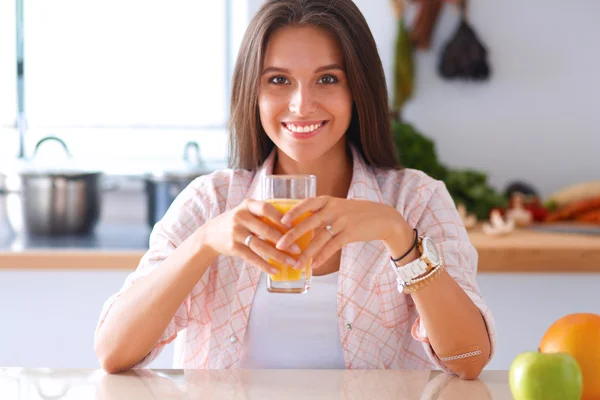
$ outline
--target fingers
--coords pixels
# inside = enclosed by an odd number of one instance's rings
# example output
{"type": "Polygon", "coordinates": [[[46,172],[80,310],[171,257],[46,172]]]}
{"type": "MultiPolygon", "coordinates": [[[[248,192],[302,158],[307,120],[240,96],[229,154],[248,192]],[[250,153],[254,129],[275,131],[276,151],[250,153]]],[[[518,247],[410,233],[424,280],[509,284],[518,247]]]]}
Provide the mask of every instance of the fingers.
{"type": "Polygon", "coordinates": [[[275,235],[282,235],[278,231],[270,227],[249,213],[245,218],[242,213],[238,218],[238,223],[235,224],[233,232],[234,250],[235,254],[247,262],[270,274],[275,274],[279,272],[277,268],[269,264],[266,260],[271,259],[283,264],[292,266],[295,264],[295,260],[287,254],[274,248],[273,246],[267,243],[257,236],[257,232],[250,228],[257,223],[259,227],[258,232],[263,228],[273,229],[275,235]]]}
{"type": "MultiPolygon", "coordinates": [[[[249,215],[241,214],[237,217],[241,220],[240,222],[252,232],[261,238],[273,244],[277,243],[283,235],[282,231],[284,232],[289,230],[280,223],[281,216],[282,214],[274,207],[270,204],[262,202],[251,200],[248,204],[249,215]],[[269,218],[269,222],[267,224],[262,218],[269,218]],[[273,222],[270,218],[275,218],[277,222],[273,222]]],[[[297,245],[292,244],[289,249],[284,249],[298,255],[301,251],[297,245]]]]}
{"type": "Polygon", "coordinates": [[[288,229],[292,227],[292,222],[296,220],[302,216],[307,213],[315,213],[323,208],[327,205],[330,200],[330,196],[320,196],[318,197],[310,198],[303,201],[298,204],[285,214],[281,220],[281,223],[288,229]]]}
{"type": "Polygon", "coordinates": [[[274,260],[282,264],[290,266],[295,266],[296,260],[290,256],[276,249],[271,245],[267,243],[259,238],[255,236],[250,241],[248,246],[250,250],[268,260],[274,260]]]}
{"type": "Polygon", "coordinates": [[[322,216],[319,214],[313,214],[302,221],[295,226],[286,233],[276,242],[276,248],[282,250],[286,250],[300,238],[304,235],[322,226],[322,216]]]}
{"type": "Polygon", "coordinates": [[[281,231],[287,231],[288,228],[280,222],[283,216],[284,215],[271,204],[267,202],[260,201],[249,199],[246,202],[246,208],[254,215],[258,217],[265,217],[271,222],[281,231]]]}
{"type": "Polygon", "coordinates": [[[242,243],[240,243],[237,249],[237,255],[247,263],[253,265],[266,273],[271,274],[278,274],[279,270],[265,261],[265,260],[242,243]]]}
{"type": "MultiPolygon", "coordinates": [[[[315,237],[311,241],[309,245],[302,253],[299,257],[294,267],[296,269],[303,267],[307,261],[314,258],[315,255],[319,254],[326,245],[332,238],[330,234],[324,229],[317,230],[315,237]]],[[[313,259],[312,268],[314,269],[318,268],[313,259]]]]}
{"type": "MultiPolygon", "coordinates": [[[[337,235],[326,242],[326,243],[313,261],[313,269],[317,269],[333,256],[336,252],[340,250],[347,241],[345,238],[346,234],[342,233],[337,235]]],[[[324,233],[331,236],[328,232],[324,233]]]]}

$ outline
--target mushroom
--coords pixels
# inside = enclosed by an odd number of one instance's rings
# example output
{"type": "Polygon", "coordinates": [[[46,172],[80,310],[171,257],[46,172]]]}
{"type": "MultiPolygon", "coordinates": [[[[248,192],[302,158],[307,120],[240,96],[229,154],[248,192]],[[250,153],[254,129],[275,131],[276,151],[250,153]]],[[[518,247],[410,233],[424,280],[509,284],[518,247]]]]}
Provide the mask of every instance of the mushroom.
{"type": "Polygon", "coordinates": [[[498,210],[493,210],[490,214],[490,219],[489,223],[483,223],[483,233],[487,235],[494,236],[506,235],[514,230],[515,226],[515,221],[510,218],[505,221],[498,210]]]}
{"type": "Polygon", "coordinates": [[[533,220],[533,216],[531,212],[524,208],[524,199],[522,194],[517,192],[517,193],[512,194],[511,199],[512,207],[506,211],[507,218],[514,220],[516,226],[521,227],[532,225],[531,224],[533,220]]]}

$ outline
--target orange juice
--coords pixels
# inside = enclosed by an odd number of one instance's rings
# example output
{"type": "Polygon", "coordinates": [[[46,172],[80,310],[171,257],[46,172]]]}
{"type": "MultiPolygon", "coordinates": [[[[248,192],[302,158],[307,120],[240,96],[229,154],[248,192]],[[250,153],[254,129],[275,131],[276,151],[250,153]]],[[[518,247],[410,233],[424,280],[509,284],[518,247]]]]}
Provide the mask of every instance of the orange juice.
{"type": "MultiPolygon", "coordinates": [[[[273,265],[280,271],[277,275],[269,275],[273,281],[294,281],[302,279],[302,275],[303,269],[306,274],[307,279],[311,277],[311,266],[312,260],[308,260],[304,268],[296,270],[275,260],[268,259],[269,264],[273,265]]],[[[287,213],[290,210],[296,205],[302,201],[297,199],[270,199],[265,201],[272,205],[283,214],[287,213]]],[[[303,235],[295,242],[302,251],[306,249],[312,240],[314,232],[312,231],[303,235]]],[[[291,223],[295,226],[310,215],[312,213],[306,213],[291,223]]],[[[273,224],[271,221],[263,217],[263,221],[284,233],[286,232],[273,224]]],[[[300,256],[284,251],[287,254],[295,260],[300,256]]],[[[276,244],[270,243],[274,246],[276,244]]]]}

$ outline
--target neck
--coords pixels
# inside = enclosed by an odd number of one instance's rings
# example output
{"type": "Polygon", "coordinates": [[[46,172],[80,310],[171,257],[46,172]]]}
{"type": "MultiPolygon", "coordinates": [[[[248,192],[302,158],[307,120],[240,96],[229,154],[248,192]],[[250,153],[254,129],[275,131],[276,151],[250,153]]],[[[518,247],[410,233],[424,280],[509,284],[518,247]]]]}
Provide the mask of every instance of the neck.
{"type": "Polygon", "coordinates": [[[344,145],[343,151],[329,152],[318,159],[306,164],[301,164],[290,158],[281,151],[277,150],[277,158],[274,168],[274,174],[309,174],[317,176],[317,196],[329,196],[342,198],[346,198],[348,193],[352,178],[352,158],[350,152],[346,150],[344,145]]]}

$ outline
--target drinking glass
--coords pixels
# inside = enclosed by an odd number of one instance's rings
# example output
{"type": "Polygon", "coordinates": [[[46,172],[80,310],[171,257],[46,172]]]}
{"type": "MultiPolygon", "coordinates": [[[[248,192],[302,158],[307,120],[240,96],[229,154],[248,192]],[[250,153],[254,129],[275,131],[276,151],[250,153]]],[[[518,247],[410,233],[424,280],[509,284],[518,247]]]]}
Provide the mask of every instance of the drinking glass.
{"type": "MultiPolygon", "coordinates": [[[[263,181],[263,200],[270,203],[283,214],[287,212],[304,199],[316,196],[316,175],[267,175],[263,181]]],[[[310,289],[312,273],[312,259],[308,260],[299,270],[271,259],[267,258],[268,262],[280,271],[276,275],[267,275],[267,291],[275,293],[305,293],[310,289]]],[[[302,251],[306,249],[313,238],[315,232],[311,231],[302,236],[295,242],[302,251]]],[[[291,223],[295,226],[311,214],[305,213],[291,223]]],[[[285,233],[268,219],[264,218],[265,222],[285,233]]],[[[300,256],[286,251],[289,256],[296,260],[300,256]]]]}

